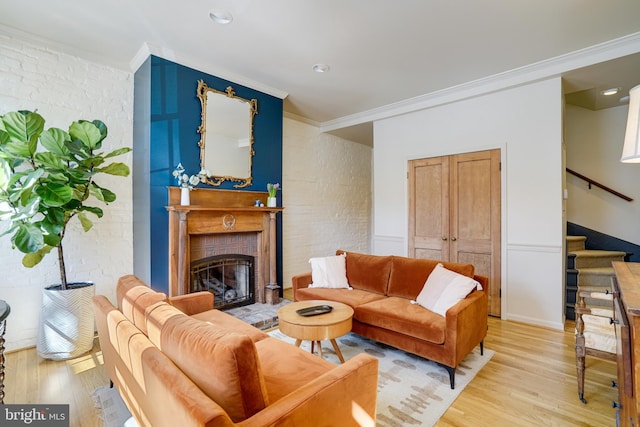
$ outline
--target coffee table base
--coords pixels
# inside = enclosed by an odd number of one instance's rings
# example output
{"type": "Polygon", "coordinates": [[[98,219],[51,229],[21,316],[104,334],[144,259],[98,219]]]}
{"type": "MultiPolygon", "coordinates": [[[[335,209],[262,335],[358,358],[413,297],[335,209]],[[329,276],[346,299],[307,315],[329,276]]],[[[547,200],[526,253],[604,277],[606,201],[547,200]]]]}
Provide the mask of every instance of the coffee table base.
{"type": "MultiPolygon", "coordinates": [[[[335,339],[329,339],[333,347],[335,352],[339,359],[341,363],[345,362],[344,358],[335,339]]],[[[323,357],[322,350],[321,341],[311,341],[311,347],[310,352],[315,355],[314,348],[315,344],[318,343],[318,354],[321,359],[323,357]]],[[[302,340],[297,338],[295,343],[296,347],[300,347],[302,340]]]]}

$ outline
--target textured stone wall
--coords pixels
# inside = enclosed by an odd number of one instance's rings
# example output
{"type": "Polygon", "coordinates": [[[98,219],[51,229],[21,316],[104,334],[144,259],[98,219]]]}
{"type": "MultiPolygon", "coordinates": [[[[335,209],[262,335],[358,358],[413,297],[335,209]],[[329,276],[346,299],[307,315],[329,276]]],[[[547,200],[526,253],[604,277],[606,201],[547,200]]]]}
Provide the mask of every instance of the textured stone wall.
{"type": "MultiPolygon", "coordinates": [[[[102,120],[108,127],[109,135],[103,144],[105,151],[132,145],[133,78],[131,73],[112,68],[40,47],[11,37],[0,36],[0,114],[21,109],[37,110],[46,120],[46,127],[59,127],[66,130],[71,122],[79,119],[102,120]]],[[[115,282],[119,276],[133,272],[132,217],[132,203],[131,178],[106,176],[97,183],[116,192],[117,200],[108,206],[102,205],[105,213],[102,219],[94,221],[94,228],[85,234],[77,221],[72,221],[64,242],[68,280],[73,281],[93,281],[96,285],[96,293],[107,295],[113,302],[115,295],[115,282]]],[[[30,270],[21,265],[21,253],[12,250],[10,240],[5,237],[0,238],[0,298],[9,302],[12,311],[7,324],[7,350],[35,345],[42,288],[60,282],[55,251],[44,259],[42,263],[30,270]]],[[[131,153],[117,159],[131,165],[131,153]]],[[[0,222],[0,233],[5,230],[6,224],[0,222]]]]}
{"type": "Polygon", "coordinates": [[[283,150],[283,205],[285,209],[283,215],[283,284],[285,288],[291,287],[291,276],[310,271],[308,260],[312,257],[334,255],[337,249],[342,249],[370,253],[372,190],[372,148],[328,134],[320,132],[318,128],[289,118],[284,118],[283,150]]]}

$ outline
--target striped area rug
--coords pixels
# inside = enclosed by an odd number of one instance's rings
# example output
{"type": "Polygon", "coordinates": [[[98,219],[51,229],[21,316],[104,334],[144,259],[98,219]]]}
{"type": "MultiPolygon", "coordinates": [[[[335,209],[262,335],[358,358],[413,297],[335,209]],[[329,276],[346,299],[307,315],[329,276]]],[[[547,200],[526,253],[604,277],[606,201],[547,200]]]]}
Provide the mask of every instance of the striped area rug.
{"type": "MultiPolygon", "coordinates": [[[[492,350],[484,349],[484,355],[481,356],[479,346],[463,360],[456,370],[455,389],[451,390],[447,371],[433,362],[386,345],[350,333],[336,340],[346,361],[363,351],[379,359],[378,399],[377,410],[377,425],[383,427],[433,426],[466,386],[495,354],[492,350]]],[[[328,340],[322,343],[323,358],[336,364],[340,362],[328,340]]],[[[277,329],[268,333],[273,337],[294,344],[294,339],[286,336],[277,329]]],[[[303,342],[301,346],[305,351],[310,349],[310,342],[303,342]]]]}

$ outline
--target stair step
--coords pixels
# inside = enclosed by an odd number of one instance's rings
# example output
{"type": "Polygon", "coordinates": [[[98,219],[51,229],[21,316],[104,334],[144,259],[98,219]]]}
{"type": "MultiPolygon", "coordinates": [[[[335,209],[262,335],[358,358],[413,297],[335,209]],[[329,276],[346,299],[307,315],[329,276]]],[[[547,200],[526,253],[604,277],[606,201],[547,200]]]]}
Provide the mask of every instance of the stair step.
{"type": "Polygon", "coordinates": [[[585,236],[566,236],[567,247],[567,251],[570,252],[582,250],[585,250],[585,246],[586,238],[585,236]]]}
{"type": "Polygon", "coordinates": [[[615,273],[612,267],[597,267],[593,268],[582,268],[578,270],[577,283],[579,287],[589,286],[610,289],[611,287],[611,277],[615,277],[615,273]]]}
{"type": "Polygon", "coordinates": [[[623,261],[626,254],[625,252],[600,250],[584,250],[582,251],[573,251],[572,254],[575,255],[574,268],[579,270],[585,268],[607,267],[611,267],[611,263],[614,261],[623,261]]]}

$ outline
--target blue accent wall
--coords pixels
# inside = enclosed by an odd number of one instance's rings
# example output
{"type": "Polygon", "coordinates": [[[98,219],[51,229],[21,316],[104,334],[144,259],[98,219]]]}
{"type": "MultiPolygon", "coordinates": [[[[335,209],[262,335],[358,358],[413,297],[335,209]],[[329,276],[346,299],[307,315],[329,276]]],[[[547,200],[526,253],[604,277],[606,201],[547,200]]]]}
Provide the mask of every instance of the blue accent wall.
{"type": "MultiPolygon", "coordinates": [[[[253,180],[252,185],[239,191],[266,191],[267,183],[282,182],[282,123],[283,101],[278,98],[158,57],[150,56],[150,79],[139,79],[150,86],[150,94],[147,99],[135,99],[135,103],[142,102],[150,104],[150,117],[144,118],[134,117],[134,127],[149,126],[149,138],[134,141],[134,152],[139,149],[148,154],[149,166],[149,206],[136,203],[137,198],[134,192],[134,211],[139,208],[148,210],[150,245],[150,283],[153,288],[168,293],[168,214],[165,208],[167,204],[167,186],[176,185],[172,173],[178,163],[182,163],[189,176],[200,171],[200,151],[198,145],[200,134],[196,131],[201,123],[201,106],[196,94],[198,80],[203,80],[208,86],[223,92],[227,86],[232,86],[238,96],[248,99],[257,99],[257,114],[254,120],[254,152],[252,172],[253,180]]],[[[282,285],[282,217],[278,214],[277,227],[277,270],[278,284],[282,285]]],[[[209,188],[233,189],[233,183],[225,182],[221,186],[209,188]]],[[[134,224],[134,237],[136,233],[135,226],[144,228],[145,224],[134,224]]]]}

